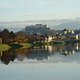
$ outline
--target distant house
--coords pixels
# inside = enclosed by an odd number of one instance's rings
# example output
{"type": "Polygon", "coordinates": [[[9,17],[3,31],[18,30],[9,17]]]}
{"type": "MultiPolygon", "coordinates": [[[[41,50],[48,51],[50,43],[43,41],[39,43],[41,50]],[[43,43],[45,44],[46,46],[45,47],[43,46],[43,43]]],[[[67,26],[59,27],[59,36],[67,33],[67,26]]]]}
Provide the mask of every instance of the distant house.
{"type": "Polygon", "coordinates": [[[0,38],[0,44],[2,44],[2,38],[0,38]]]}
{"type": "Polygon", "coordinates": [[[50,36],[46,38],[45,37],[45,41],[51,42],[53,39],[54,38],[50,36]]]}
{"type": "Polygon", "coordinates": [[[79,35],[74,31],[76,30],[65,29],[63,30],[59,33],[57,35],[58,38],[65,40],[78,40],[79,39],[79,35]],[[61,34],[61,35],[60,36],[60,34],[61,34]]]}
{"type": "Polygon", "coordinates": [[[78,39],[78,34],[74,34],[70,35],[71,39],[79,40],[78,39]]]}
{"type": "Polygon", "coordinates": [[[79,38],[79,35],[77,33],[76,35],[76,40],[80,39],[79,38]]]}
{"type": "Polygon", "coordinates": [[[69,39],[78,40],[79,38],[78,34],[66,34],[65,37],[65,39],[69,39]]]}
{"type": "Polygon", "coordinates": [[[78,35],[80,41],[80,32],[78,35]]]}

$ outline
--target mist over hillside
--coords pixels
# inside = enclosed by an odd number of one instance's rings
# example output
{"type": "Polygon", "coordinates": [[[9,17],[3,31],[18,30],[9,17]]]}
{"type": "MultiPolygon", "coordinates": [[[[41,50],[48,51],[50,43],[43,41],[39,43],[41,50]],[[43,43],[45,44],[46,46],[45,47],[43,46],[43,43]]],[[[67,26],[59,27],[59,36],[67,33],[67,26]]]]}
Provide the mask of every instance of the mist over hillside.
{"type": "Polygon", "coordinates": [[[79,18],[77,19],[69,19],[55,20],[46,20],[34,21],[30,21],[16,22],[0,22],[0,29],[2,30],[6,28],[11,31],[12,31],[16,32],[25,28],[25,26],[33,25],[38,24],[46,24],[52,29],[59,30],[60,28],[60,30],[65,28],[70,29],[80,29],[80,19],[79,18]]]}
{"type": "Polygon", "coordinates": [[[69,29],[80,29],[80,21],[76,20],[72,20],[70,21],[64,22],[60,24],[53,26],[54,27],[56,28],[54,29],[60,29],[61,30],[66,28],[69,29]]]}

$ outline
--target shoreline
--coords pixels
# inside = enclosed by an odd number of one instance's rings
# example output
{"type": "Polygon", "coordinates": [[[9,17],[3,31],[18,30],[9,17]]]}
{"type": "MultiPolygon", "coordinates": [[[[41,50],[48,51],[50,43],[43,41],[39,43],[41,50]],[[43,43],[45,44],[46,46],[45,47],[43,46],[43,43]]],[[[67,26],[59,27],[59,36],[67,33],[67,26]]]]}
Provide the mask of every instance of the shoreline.
{"type": "Polygon", "coordinates": [[[51,46],[56,45],[62,45],[71,44],[80,43],[80,40],[68,40],[64,41],[59,41],[45,42],[35,41],[35,43],[30,44],[32,43],[20,43],[6,44],[0,44],[0,51],[6,51],[10,49],[28,49],[32,47],[35,48],[36,47],[48,45],[53,45],[51,46]]]}

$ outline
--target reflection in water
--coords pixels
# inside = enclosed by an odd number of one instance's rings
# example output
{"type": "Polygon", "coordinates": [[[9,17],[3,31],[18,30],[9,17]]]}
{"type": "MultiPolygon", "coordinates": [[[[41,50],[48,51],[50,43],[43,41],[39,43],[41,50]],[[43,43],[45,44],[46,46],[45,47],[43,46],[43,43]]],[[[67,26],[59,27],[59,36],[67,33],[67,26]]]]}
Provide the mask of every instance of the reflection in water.
{"type": "MultiPolygon", "coordinates": [[[[49,60],[53,55],[54,57],[52,58],[53,62],[55,57],[56,58],[56,59],[60,57],[60,58],[64,58],[62,57],[70,55],[74,54],[75,58],[76,58],[77,53],[80,52],[80,44],[76,43],[78,44],[73,44],[63,45],[65,46],[61,45],[49,46],[45,46],[41,48],[40,46],[40,49],[33,49],[29,50],[25,49],[11,50],[9,50],[5,52],[0,52],[0,56],[1,62],[2,62],[7,65],[8,63],[9,65],[10,61],[14,62],[15,58],[16,59],[20,61],[26,60],[25,59],[29,61],[29,60],[33,60],[34,62],[34,60],[38,61],[42,61],[45,60],[49,61],[49,60]],[[57,58],[56,56],[57,54],[57,58]]],[[[69,58],[67,57],[69,59],[71,59],[71,57],[69,58]]],[[[66,57],[64,59],[65,60],[66,57]]]]}
{"type": "Polygon", "coordinates": [[[37,60],[41,60],[48,59],[49,54],[47,53],[49,52],[44,49],[38,50],[37,49],[35,50],[30,51],[30,54],[26,57],[29,59],[37,60]]]}
{"type": "Polygon", "coordinates": [[[28,50],[26,49],[18,49],[20,50],[16,50],[15,53],[16,57],[19,61],[23,61],[25,59],[28,54],[28,50]]]}
{"type": "Polygon", "coordinates": [[[6,64],[7,64],[11,61],[14,61],[15,57],[16,57],[14,53],[14,51],[9,51],[11,50],[5,52],[1,52],[0,57],[2,62],[6,64]]]}
{"type": "Polygon", "coordinates": [[[76,50],[79,50],[79,43],[77,43],[76,46],[76,50]]]}

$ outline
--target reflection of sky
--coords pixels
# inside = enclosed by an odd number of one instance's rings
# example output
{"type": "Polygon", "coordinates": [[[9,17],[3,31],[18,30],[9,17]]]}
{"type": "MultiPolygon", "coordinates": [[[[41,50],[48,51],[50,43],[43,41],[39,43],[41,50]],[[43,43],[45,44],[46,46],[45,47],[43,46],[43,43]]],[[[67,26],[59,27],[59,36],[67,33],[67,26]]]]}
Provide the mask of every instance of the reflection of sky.
{"type": "Polygon", "coordinates": [[[36,63],[36,62],[40,63],[39,62],[45,63],[44,62],[48,63],[52,63],[63,62],[75,62],[80,63],[80,54],[78,53],[75,54],[66,56],[58,54],[54,54],[53,56],[49,56],[48,59],[45,59],[45,58],[42,60],[36,60],[36,58],[34,59],[29,58],[27,59],[25,58],[23,62],[25,61],[26,62],[36,63]]]}
{"type": "Polygon", "coordinates": [[[29,63],[25,64],[21,62],[20,63],[15,65],[16,64],[12,63],[7,66],[3,64],[4,65],[0,65],[0,80],[80,80],[80,64],[74,63],[54,63],[56,64],[50,63],[34,63],[36,64],[31,63],[31,64],[29,63]]]}
{"type": "MultiPolygon", "coordinates": [[[[76,48],[77,47],[68,47],[68,49],[66,45],[66,47],[57,46],[53,48],[50,46],[49,45],[46,49],[48,50],[43,49],[39,50],[41,49],[36,49],[31,51],[31,53],[27,52],[27,54],[24,52],[26,52],[25,50],[22,54],[23,50],[18,53],[17,51],[16,56],[13,62],[11,60],[10,63],[7,65],[6,65],[0,62],[0,80],[80,80],[80,52],[80,48],[79,46],[77,51],[76,48]],[[64,55],[63,52],[65,52],[65,48],[67,51],[66,53],[69,55],[64,55]],[[67,52],[71,53],[72,52],[75,54],[68,54],[67,52]]],[[[8,55],[6,55],[8,58],[12,55],[12,53],[11,51],[9,55],[8,51],[6,54],[8,53],[8,55]]],[[[4,57],[3,60],[4,62],[4,58],[6,60],[5,58],[7,57],[4,57]]],[[[0,56],[2,56],[1,54],[0,56]]]]}
{"type": "Polygon", "coordinates": [[[77,45],[71,45],[59,46],[49,46],[43,47],[39,49],[35,49],[29,50],[29,51],[25,49],[26,50],[22,50],[12,51],[13,50],[7,51],[2,53],[1,51],[0,55],[0,59],[2,63],[9,64],[10,62],[11,61],[16,62],[23,61],[21,62],[32,63],[41,63],[39,62],[44,63],[53,63],[64,62],[68,62],[66,63],[71,62],[75,62],[80,63],[80,48],[79,44],[77,45]],[[79,48],[77,49],[76,50],[76,46],[79,48]]]}
{"type": "Polygon", "coordinates": [[[73,46],[73,45],[66,45],[66,46],[45,46],[46,50],[37,50],[31,53],[31,55],[29,55],[27,56],[27,60],[25,59],[25,61],[27,61],[27,62],[30,61],[30,62],[52,62],[52,63],[55,63],[55,62],[78,62],[79,63],[80,62],[80,54],[79,54],[80,53],[80,46],[79,45],[75,45],[73,46]],[[78,49],[75,48],[78,47],[78,49]],[[46,50],[48,50],[46,51],[46,50]],[[33,54],[32,54],[33,53],[33,54]],[[39,53],[40,53],[40,54],[39,53]],[[46,54],[45,54],[46,53],[46,54]],[[42,61],[41,61],[42,60],[42,61]]]}

